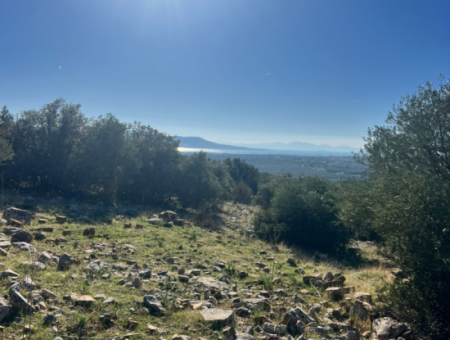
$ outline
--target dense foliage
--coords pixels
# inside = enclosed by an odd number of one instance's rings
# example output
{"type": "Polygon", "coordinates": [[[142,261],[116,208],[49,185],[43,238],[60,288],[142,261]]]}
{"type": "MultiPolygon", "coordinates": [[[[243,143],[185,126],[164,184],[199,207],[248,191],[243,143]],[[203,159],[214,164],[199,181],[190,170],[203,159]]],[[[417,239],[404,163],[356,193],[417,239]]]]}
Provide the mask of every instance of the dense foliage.
{"type": "Polygon", "coordinates": [[[297,245],[327,252],[336,250],[345,245],[347,233],[338,220],[334,200],[334,194],[335,188],[333,183],[320,177],[290,178],[286,177],[278,183],[270,200],[269,209],[260,211],[255,220],[255,231],[258,236],[269,241],[283,241],[289,244],[297,245]]]}
{"type": "Polygon", "coordinates": [[[177,200],[184,206],[202,210],[221,201],[231,199],[234,194],[238,201],[243,200],[247,203],[257,189],[259,174],[257,169],[238,159],[229,159],[225,162],[212,161],[203,153],[195,154],[191,157],[183,156],[177,150],[179,142],[173,137],[159,132],[149,126],[138,123],[123,123],[111,114],[89,119],[81,111],[81,106],[67,103],[62,99],[58,99],[38,110],[28,110],[14,116],[4,107],[0,113],[0,164],[6,188],[26,194],[97,200],[105,202],[124,202],[142,204],[163,204],[177,200]]]}
{"type": "Polygon", "coordinates": [[[400,319],[410,322],[418,334],[429,339],[450,339],[450,310],[447,305],[450,300],[450,199],[450,85],[446,83],[435,89],[430,83],[420,88],[416,94],[404,98],[388,117],[386,126],[377,126],[369,131],[364,151],[358,156],[358,160],[369,167],[368,179],[347,192],[345,200],[341,205],[340,216],[344,224],[354,229],[360,223],[359,230],[372,230],[382,239],[384,256],[400,269],[392,284],[387,286],[382,296],[388,307],[400,319]]]}

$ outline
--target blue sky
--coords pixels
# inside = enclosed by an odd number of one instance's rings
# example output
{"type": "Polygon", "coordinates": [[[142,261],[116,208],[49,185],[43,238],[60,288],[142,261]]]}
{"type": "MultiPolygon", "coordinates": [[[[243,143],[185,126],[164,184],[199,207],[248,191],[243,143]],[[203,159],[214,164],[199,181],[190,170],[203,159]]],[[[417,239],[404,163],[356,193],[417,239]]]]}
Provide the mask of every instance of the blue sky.
{"type": "Polygon", "coordinates": [[[216,142],[282,142],[299,141],[337,145],[361,146],[368,127],[383,123],[388,112],[401,96],[413,92],[428,80],[437,83],[439,72],[450,77],[450,1],[380,0],[128,0],[81,0],[71,1],[51,0],[29,1],[0,1],[0,105],[6,105],[14,113],[39,107],[61,96],[71,103],[81,103],[83,110],[89,117],[111,112],[124,121],[141,121],[167,133],[185,136],[200,136],[216,142]]]}

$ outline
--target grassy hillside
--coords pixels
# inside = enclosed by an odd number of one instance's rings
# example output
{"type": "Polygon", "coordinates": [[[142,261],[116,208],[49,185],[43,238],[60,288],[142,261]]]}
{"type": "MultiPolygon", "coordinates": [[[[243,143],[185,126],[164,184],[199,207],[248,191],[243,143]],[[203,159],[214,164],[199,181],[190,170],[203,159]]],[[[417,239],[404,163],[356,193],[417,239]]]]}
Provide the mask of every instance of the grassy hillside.
{"type": "MultiPolygon", "coordinates": [[[[148,216],[122,220],[113,219],[112,224],[100,223],[85,225],[75,222],[57,224],[53,215],[39,212],[36,217],[48,219],[46,224],[38,224],[37,219],[24,229],[31,230],[42,227],[52,227],[54,232],[47,232],[45,241],[32,240],[32,244],[38,251],[34,254],[10,246],[7,256],[2,258],[1,271],[9,269],[19,274],[20,283],[28,273],[36,284],[35,292],[46,288],[57,296],[45,300],[41,311],[24,318],[17,314],[3,320],[3,335],[5,339],[18,339],[23,333],[24,325],[31,323],[34,327],[32,339],[52,339],[57,336],[76,336],[78,323],[85,324],[84,329],[88,336],[100,338],[133,334],[134,339],[162,338],[175,339],[174,335],[185,335],[195,339],[201,336],[215,340],[221,334],[202,318],[197,304],[205,300],[206,288],[197,282],[199,277],[212,277],[218,279],[220,275],[231,275],[230,285],[236,284],[236,293],[208,300],[217,302],[216,309],[235,310],[232,300],[237,297],[242,301],[263,291],[262,295],[269,296],[272,314],[268,311],[254,311],[247,317],[236,317],[234,324],[237,331],[241,333],[246,325],[255,325],[255,317],[266,316],[275,326],[281,322],[286,311],[298,305],[308,312],[310,304],[318,303],[323,305],[317,316],[319,325],[323,323],[325,314],[342,306],[341,300],[329,299],[324,291],[303,282],[303,276],[340,272],[346,277],[345,286],[354,286],[356,291],[368,293],[376,300],[375,289],[384,280],[389,278],[389,272],[378,265],[355,268],[347,267],[332,259],[322,259],[279,244],[275,246],[247,236],[246,229],[250,226],[254,207],[228,204],[223,207],[224,229],[219,232],[202,230],[195,226],[173,226],[169,228],[149,223],[148,216]],[[80,260],[80,264],[72,264],[68,270],[58,270],[56,263],[47,263],[45,270],[32,273],[23,263],[37,257],[44,251],[57,256],[67,254],[80,260]],[[164,316],[153,316],[141,307],[144,295],[155,295],[167,311],[164,316]],[[152,278],[142,280],[142,287],[127,287],[126,283],[131,281],[136,277],[129,273],[136,264],[142,272],[147,265],[152,271],[152,278]],[[96,297],[97,293],[114,299],[114,303],[106,304],[100,299],[95,301],[90,308],[76,305],[73,299],[82,295],[96,297]],[[181,282],[177,276],[180,269],[190,270],[201,267],[201,276],[192,276],[187,283],[181,282]],[[109,264],[111,268],[90,274],[85,270],[86,266],[96,260],[109,264]],[[113,313],[112,324],[106,326],[100,322],[100,316],[105,312],[113,313]],[[46,325],[42,323],[47,312],[56,316],[58,323],[46,325]],[[83,235],[84,228],[95,228],[95,238],[89,238],[83,235]],[[295,259],[297,266],[291,266],[285,261],[290,258],[295,259]],[[226,266],[216,273],[218,260],[226,266]],[[135,248],[134,254],[126,251],[126,244],[135,248]],[[248,272],[248,278],[239,278],[238,272],[248,272]],[[167,271],[168,281],[156,274],[167,271]],[[132,223],[132,229],[124,229],[124,223],[132,223]],[[257,262],[264,264],[268,269],[259,269],[257,262]],[[293,302],[294,293],[302,299],[293,302]],[[142,225],[144,229],[134,229],[137,224],[142,225]],[[304,273],[299,273],[299,268],[304,269],[304,273]]],[[[353,317],[354,325],[362,332],[370,330],[370,322],[361,322],[353,317]]],[[[2,279],[1,284],[2,295],[8,295],[10,280],[2,279]]],[[[373,255],[373,249],[366,244],[361,254],[367,258],[373,255]]],[[[342,312],[341,322],[347,322],[351,316],[342,312]]],[[[21,293],[30,300],[31,292],[22,288],[21,293]]],[[[353,302],[353,294],[346,296],[348,305],[353,302]]],[[[342,335],[338,330],[329,336],[342,335]]]]}

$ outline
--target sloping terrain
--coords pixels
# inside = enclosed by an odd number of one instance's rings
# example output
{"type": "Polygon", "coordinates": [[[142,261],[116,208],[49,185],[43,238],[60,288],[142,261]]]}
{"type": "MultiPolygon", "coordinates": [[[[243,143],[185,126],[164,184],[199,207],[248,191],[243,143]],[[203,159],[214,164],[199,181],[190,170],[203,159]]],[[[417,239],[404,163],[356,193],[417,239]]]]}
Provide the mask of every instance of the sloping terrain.
{"type": "MultiPolygon", "coordinates": [[[[37,251],[24,251],[24,244],[7,246],[15,235],[0,234],[0,245],[8,255],[2,257],[0,286],[4,305],[15,305],[2,320],[4,339],[19,339],[27,331],[32,332],[32,339],[76,338],[80,336],[100,338],[167,339],[228,338],[249,339],[253,338],[273,339],[304,334],[304,338],[340,338],[351,339],[353,335],[371,331],[371,322],[363,319],[365,315],[369,316],[376,302],[375,289],[390,273],[378,266],[353,269],[327,258],[322,254],[308,255],[281,245],[271,245],[252,237],[250,227],[254,207],[226,204],[223,210],[224,227],[220,232],[203,230],[192,225],[178,226],[151,220],[151,214],[129,219],[119,216],[108,223],[83,224],[79,221],[56,222],[54,214],[40,213],[24,229],[34,236],[31,245],[37,251]],[[38,219],[47,219],[45,224],[38,223],[38,219]],[[35,231],[40,228],[45,228],[43,234],[35,231]],[[28,324],[33,326],[34,330],[28,331],[28,324]],[[326,293],[328,286],[334,293],[326,293]],[[26,313],[27,307],[35,311],[26,313]]],[[[11,226],[4,226],[4,232],[11,233],[11,226]]],[[[371,252],[370,246],[363,251],[363,256],[371,252]]]]}

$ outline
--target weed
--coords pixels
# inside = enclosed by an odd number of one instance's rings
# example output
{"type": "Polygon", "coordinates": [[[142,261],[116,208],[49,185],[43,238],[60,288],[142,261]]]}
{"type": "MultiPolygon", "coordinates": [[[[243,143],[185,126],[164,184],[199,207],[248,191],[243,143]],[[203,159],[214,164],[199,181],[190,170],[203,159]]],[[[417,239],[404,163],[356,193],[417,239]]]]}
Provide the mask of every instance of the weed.
{"type": "Polygon", "coordinates": [[[78,321],[77,328],[80,329],[84,329],[87,323],[87,318],[84,316],[80,316],[78,319],[78,321]]]}
{"type": "Polygon", "coordinates": [[[88,283],[87,282],[83,282],[82,286],[81,287],[81,292],[85,295],[89,293],[90,289],[90,287],[88,283]]]}
{"type": "Polygon", "coordinates": [[[264,289],[265,290],[269,291],[272,290],[273,285],[272,282],[272,275],[265,275],[261,277],[261,283],[264,289]]]}
{"type": "Polygon", "coordinates": [[[229,276],[234,277],[236,274],[235,264],[232,262],[228,262],[224,270],[229,276]]]}
{"type": "Polygon", "coordinates": [[[257,318],[261,316],[261,312],[260,308],[257,308],[253,310],[253,314],[252,312],[254,318],[257,318]]]}
{"type": "Polygon", "coordinates": [[[191,240],[196,241],[198,236],[198,235],[195,231],[191,233],[190,236],[191,240]]]}

